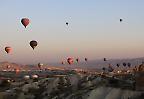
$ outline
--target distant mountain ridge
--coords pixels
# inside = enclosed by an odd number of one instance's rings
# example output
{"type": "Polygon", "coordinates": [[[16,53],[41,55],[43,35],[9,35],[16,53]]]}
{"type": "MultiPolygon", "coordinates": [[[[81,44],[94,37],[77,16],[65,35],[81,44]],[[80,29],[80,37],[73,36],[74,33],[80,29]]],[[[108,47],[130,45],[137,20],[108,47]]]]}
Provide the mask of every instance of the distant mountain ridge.
{"type": "MultiPolygon", "coordinates": [[[[122,63],[131,63],[132,68],[134,66],[136,66],[142,64],[143,61],[144,63],[144,57],[139,57],[141,58],[134,58],[120,59],[107,59],[107,61],[103,61],[103,59],[99,60],[92,60],[88,59],[90,60],[86,62],[85,61],[81,61],[81,59],[79,63],[75,62],[74,62],[73,66],[72,64],[71,66],[80,67],[97,68],[107,67],[108,65],[109,64],[110,64],[114,67],[116,67],[116,64],[119,63],[121,67],[122,65],[123,67],[122,63]]],[[[25,65],[14,63],[9,62],[7,61],[3,61],[5,62],[0,62],[0,67],[3,67],[1,66],[6,67],[8,65],[12,66],[13,68],[24,67],[26,68],[38,66],[36,65],[32,65],[28,64],[30,65],[25,65]]],[[[71,65],[68,65],[68,63],[66,63],[63,65],[60,63],[48,63],[43,65],[48,66],[62,66],[66,67],[71,65]]]]}

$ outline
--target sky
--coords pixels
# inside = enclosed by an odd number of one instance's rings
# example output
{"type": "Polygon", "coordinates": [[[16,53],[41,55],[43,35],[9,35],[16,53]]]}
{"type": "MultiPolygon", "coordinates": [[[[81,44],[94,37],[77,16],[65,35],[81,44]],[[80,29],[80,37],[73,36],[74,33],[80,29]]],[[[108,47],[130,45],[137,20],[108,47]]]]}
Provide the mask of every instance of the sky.
{"type": "Polygon", "coordinates": [[[45,63],[52,62],[59,62],[69,57],[77,57],[82,58],[87,57],[92,60],[99,59],[105,57],[114,59],[115,58],[128,58],[143,57],[144,46],[143,42],[144,42],[143,36],[144,38],[144,12],[143,14],[144,6],[144,0],[0,0],[0,28],[0,61],[8,61],[26,64],[41,62],[45,63]],[[20,23],[21,19],[26,17],[30,19],[30,23],[25,30],[24,26],[20,23]],[[30,40],[35,40],[38,42],[38,46],[33,51],[29,44],[30,40]],[[12,47],[13,53],[7,54],[4,49],[7,45],[8,46],[12,47]],[[121,17],[123,20],[122,22],[118,22],[121,17]],[[68,26],[64,23],[68,22],[69,24],[68,26]]]}

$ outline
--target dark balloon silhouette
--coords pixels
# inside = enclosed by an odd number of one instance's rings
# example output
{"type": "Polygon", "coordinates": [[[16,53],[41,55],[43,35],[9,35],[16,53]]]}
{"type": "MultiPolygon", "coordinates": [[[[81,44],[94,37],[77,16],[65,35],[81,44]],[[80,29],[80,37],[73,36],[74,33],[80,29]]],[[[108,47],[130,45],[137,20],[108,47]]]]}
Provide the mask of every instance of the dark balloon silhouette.
{"type": "Polygon", "coordinates": [[[34,50],[37,45],[37,41],[33,40],[31,42],[30,40],[30,45],[33,49],[34,50]]]}
{"type": "Polygon", "coordinates": [[[126,65],[126,63],[123,63],[124,68],[126,65]]]}
{"type": "Polygon", "coordinates": [[[67,21],[66,23],[67,27],[69,24],[67,21]]]}
{"type": "Polygon", "coordinates": [[[104,57],[104,61],[107,61],[106,57],[105,59],[104,57]]]}
{"type": "Polygon", "coordinates": [[[73,64],[74,60],[73,62],[73,58],[68,58],[67,61],[69,65],[73,64]]]}
{"type": "Polygon", "coordinates": [[[124,21],[122,20],[124,19],[120,19],[120,22],[124,21]]]}
{"type": "Polygon", "coordinates": [[[117,67],[120,67],[120,64],[116,64],[117,67]]]}
{"type": "Polygon", "coordinates": [[[77,63],[79,62],[79,58],[76,59],[77,63]]]}
{"type": "Polygon", "coordinates": [[[8,53],[10,53],[12,50],[12,48],[10,47],[5,47],[5,51],[8,53]]]}
{"type": "Polygon", "coordinates": [[[21,22],[24,26],[26,28],[30,22],[31,21],[27,18],[23,18],[22,17],[21,22]]]}
{"type": "Polygon", "coordinates": [[[130,68],[131,67],[131,63],[127,63],[127,66],[130,68]]]}
{"type": "Polygon", "coordinates": [[[104,71],[107,69],[104,67],[101,69],[104,71]]]}
{"type": "Polygon", "coordinates": [[[85,59],[86,63],[88,60],[86,57],[85,59]]]}

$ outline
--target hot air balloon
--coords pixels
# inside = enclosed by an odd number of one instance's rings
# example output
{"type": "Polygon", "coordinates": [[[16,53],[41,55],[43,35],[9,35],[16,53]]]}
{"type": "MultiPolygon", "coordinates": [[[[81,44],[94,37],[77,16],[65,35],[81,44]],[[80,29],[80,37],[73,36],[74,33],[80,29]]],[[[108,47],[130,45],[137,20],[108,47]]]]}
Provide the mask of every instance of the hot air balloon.
{"type": "Polygon", "coordinates": [[[126,65],[126,63],[123,63],[124,68],[126,65]]]}
{"type": "Polygon", "coordinates": [[[121,66],[119,65],[121,64],[116,64],[117,67],[121,66]]]}
{"type": "Polygon", "coordinates": [[[104,71],[107,69],[104,67],[101,69],[104,71]]]}
{"type": "Polygon", "coordinates": [[[66,23],[67,27],[69,23],[67,21],[66,23]]]}
{"type": "Polygon", "coordinates": [[[41,69],[43,65],[42,63],[38,63],[38,67],[41,69]]]}
{"type": "Polygon", "coordinates": [[[10,47],[5,47],[5,51],[8,53],[10,53],[12,50],[12,48],[10,47]]]}
{"type": "Polygon", "coordinates": [[[7,67],[8,70],[10,67],[10,65],[5,66],[7,67]]]}
{"type": "Polygon", "coordinates": [[[87,57],[86,59],[85,57],[85,61],[88,61],[87,57]]]}
{"type": "Polygon", "coordinates": [[[30,40],[30,45],[33,49],[34,51],[34,49],[37,45],[37,41],[33,40],[31,42],[30,40]]]}
{"type": "Polygon", "coordinates": [[[127,66],[130,68],[131,67],[131,63],[127,63],[127,66]]]}
{"type": "Polygon", "coordinates": [[[70,65],[74,62],[73,59],[74,58],[68,58],[67,61],[69,65],[70,63],[70,65]]]}
{"type": "Polygon", "coordinates": [[[122,20],[124,19],[120,19],[120,22],[124,21],[122,20]]]}
{"type": "Polygon", "coordinates": [[[23,18],[22,17],[21,22],[24,26],[26,28],[28,25],[30,21],[28,18],[23,18]]]}
{"type": "Polygon", "coordinates": [[[77,63],[79,62],[79,58],[76,59],[77,63]]]}
{"type": "Polygon", "coordinates": [[[105,61],[107,61],[105,57],[104,60],[105,61]]]}

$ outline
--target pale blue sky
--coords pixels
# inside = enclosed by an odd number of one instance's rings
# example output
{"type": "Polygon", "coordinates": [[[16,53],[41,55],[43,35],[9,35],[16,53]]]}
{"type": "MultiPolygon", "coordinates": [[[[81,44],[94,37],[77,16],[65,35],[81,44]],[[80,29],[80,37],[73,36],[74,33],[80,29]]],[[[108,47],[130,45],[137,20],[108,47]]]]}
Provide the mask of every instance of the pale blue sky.
{"type": "Polygon", "coordinates": [[[57,62],[69,56],[76,57],[82,57],[80,58],[88,57],[93,60],[98,59],[105,57],[112,58],[125,58],[142,57],[144,49],[144,27],[144,1],[142,0],[0,0],[0,13],[1,11],[0,20],[0,49],[1,47],[0,55],[1,53],[0,61],[9,61],[23,63],[33,63],[41,61],[46,63],[49,62],[57,62]],[[26,30],[19,21],[24,17],[29,18],[31,22],[26,30]],[[30,40],[38,40],[38,45],[33,52],[32,48],[29,45],[30,40]],[[10,46],[13,48],[13,52],[9,55],[6,54],[4,50],[4,46],[10,46]],[[123,18],[123,22],[119,22],[119,18],[123,18]],[[69,26],[65,26],[65,22],[69,22],[69,26]]]}

